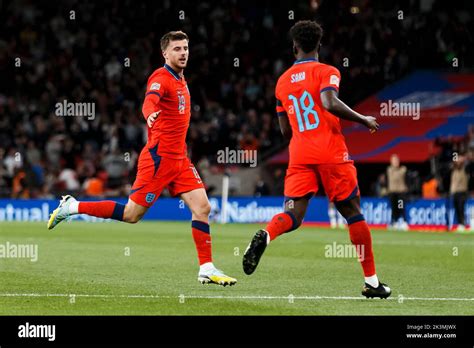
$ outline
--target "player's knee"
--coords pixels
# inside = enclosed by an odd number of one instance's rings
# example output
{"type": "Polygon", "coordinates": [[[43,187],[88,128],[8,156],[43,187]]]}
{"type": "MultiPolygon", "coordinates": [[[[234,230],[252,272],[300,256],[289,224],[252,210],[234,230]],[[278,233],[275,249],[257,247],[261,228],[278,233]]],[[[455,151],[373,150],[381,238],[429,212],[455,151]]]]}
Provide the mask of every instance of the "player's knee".
{"type": "Polygon", "coordinates": [[[134,224],[138,222],[142,218],[137,215],[132,215],[130,216],[125,220],[124,221],[129,223],[134,224]]]}
{"type": "Polygon", "coordinates": [[[346,219],[353,216],[361,214],[360,207],[356,204],[355,200],[351,200],[349,201],[337,202],[336,201],[335,206],[339,213],[346,219]]]}
{"type": "Polygon", "coordinates": [[[128,214],[124,214],[123,219],[122,221],[125,222],[134,224],[135,223],[139,221],[138,217],[135,215],[128,214]]]}
{"type": "Polygon", "coordinates": [[[195,216],[200,217],[206,218],[209,216],[211,209],[210,203],[208,202],[207,202],[194,207],[194,209],[192,211],[195,216]]]}
{"type": "Polygon", "coordinates": [[[202,215],[209,216],[211,209],[210,203],[208,202],[207,202],[201,206],[200,209],[200,215],[202,215]]]}
{"type": "Polygon", "coordinates": [[[338,209],[338,212],[346,219],[348,219],[350,217],[361,214],[360,210],[354,207],[347,207],[343,209],[338,209]]]}
{"type": "Polygon", "coordinates": [[[123,221],[129,223],[134,224],[141,220],[142,216],[136,212],[130,209],[128,205],[127,204],[124,211],[123,220],[123,221]]]}

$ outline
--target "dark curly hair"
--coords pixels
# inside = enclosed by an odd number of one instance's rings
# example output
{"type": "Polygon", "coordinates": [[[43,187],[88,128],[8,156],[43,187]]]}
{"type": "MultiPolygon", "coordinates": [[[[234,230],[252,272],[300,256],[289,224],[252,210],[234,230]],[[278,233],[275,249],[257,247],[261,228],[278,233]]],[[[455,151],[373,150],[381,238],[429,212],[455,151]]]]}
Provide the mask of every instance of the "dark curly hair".
{"type": "Polygon", "coordinates": [[[315,50],[319,47],[323,32],[322,28],[319,24],[314,21],[306,20],[298,21],[290,30],[290,35],[296,46],[300,49],[305,53],[311,52],[315,50]]]}

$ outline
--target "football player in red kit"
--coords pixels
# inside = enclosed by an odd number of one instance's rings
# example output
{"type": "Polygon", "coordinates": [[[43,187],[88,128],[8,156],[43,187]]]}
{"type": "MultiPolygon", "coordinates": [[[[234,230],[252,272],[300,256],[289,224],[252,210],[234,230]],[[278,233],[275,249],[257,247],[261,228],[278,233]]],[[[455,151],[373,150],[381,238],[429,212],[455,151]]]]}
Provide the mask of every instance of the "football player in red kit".
{"type": "Polygon", "coordinates": [[[236,279],[228,276],[214,266],[212,260],[211,240],[209,222],[210,204],[202,181],[196,169],[187,156],[185,140],[190,120],[190,93],[183,72],[187,64],[189,54],[188,45],[188,37],[184,32],[174,31],[164,35],[161,40],[161,48],[166,64],[152,73],[148,80],[142,112],[148,127],[148,140],[139,157],[137,175],[126,206],[113,201],[79,202],[69,195],[64,197],[48,221],[48,229],[54,228],[59,222],[74,214],[84,214],[104,218],[109,218],[130,223],[137,223],[158,198],[164,188],[167,188],[172,196],[178,196],[185,202],[192,212],[192,235],[196,246],[200,267],[197,279],[202,283],[212,283],[225,286],[236,284],[236,279]]]}
{"type": "Polygon", "coordinates": [[[314,21],[300,21],[290,29],[296,61],[278,80],[275,91],[276,97],[276,108],[282,133],[290,140],[289,148],[290,158],[285,180],[285,211],[274,216],[265,229],[257,232],[250,243],[244,255],[243,262],[244,273],[250,274],[254,272],[265,249],[269,243],[281,234],[297,229],[303,220],[310,198],[322,187],[330,200],[347,221],[351,241],[356,247],[366,280],[362,293],[366,297],[387,298],[391,293],[390,287],[380,283],[376,275],[370,231],[360,209],[360,198],[355,167],[349,157],[344,138],[341,131],[340,118],[360,123],[374,133],[379,127],[374,117],[361,115],[344,104],[338,97],[340,74],[337,68],[318,62],[318,52],[323,29],[314,21]]]}

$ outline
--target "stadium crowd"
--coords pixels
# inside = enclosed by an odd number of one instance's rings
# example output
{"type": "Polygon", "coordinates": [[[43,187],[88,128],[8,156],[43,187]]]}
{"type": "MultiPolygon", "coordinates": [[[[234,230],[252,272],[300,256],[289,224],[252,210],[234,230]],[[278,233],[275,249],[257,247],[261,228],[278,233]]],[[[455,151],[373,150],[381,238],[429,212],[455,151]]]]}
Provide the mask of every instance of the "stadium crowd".
{"type": "MultiPolygon", "coordinates": [[[[136,159],[146,140],[146,125],[140,112],[147,76],[163,64],[159,47],[160,36],[168,30],[183,29],[190,37],[190,61],[185,73],[192,96],[192,117],[188,137],[188,147],[193,163],[207,162],[216,167],[216,151],[224,148],[257,150],[261,158],[285,146],[274,111],[274,86],[278,77],[293,61],[287,31],[297,19],[318,19],[325,31],[320,59],[339,68],[342,74],[341,98],[352,105],[417,68],[443,69],[455,54],[463,56],[462,61],[474,61],[472,45],[460,39],[467,27],[473,27],[472,18],[464,13],[454,13],[452,8],[441,1],[429,2],[362,2],[356,7],[349,1],[297,1],[285,4],[263,1],[253,4],[249,1],[181,2],[137,2],[129,0],[86,2],[73,1],[47,2],[19,1],[3,5],[0,17],[2,35],[0,41],[0,196],[21,198],[50,197],[67,192],[91,196],[126,196],[135,174],[136,159]],[[69,117],[56,115],[56,104],[64,102],[95,103],[94,117],[69,117]],[[432,8],[422,8],[428,3],[432,8]]],[[[259,183],[260,187],[273,186],[273,183],[259,183]]],[[[259,193],[272,193],[262,188],[259,193]]]]}

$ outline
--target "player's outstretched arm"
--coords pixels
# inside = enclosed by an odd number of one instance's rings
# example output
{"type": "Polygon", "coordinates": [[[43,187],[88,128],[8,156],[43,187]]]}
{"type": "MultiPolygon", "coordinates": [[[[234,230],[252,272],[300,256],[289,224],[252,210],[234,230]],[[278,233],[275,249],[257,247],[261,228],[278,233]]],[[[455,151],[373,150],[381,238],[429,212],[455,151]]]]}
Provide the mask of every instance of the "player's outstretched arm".
{"type": "Polygon", "coordinates": [[[372,116],[365,116],[353,110],[338,98],[336,90],[326,90],[321,93],[321,100],[324,108],[332,114],[342,119],[348,120],[362,124],[368,128],[372,132],[378,131],[379,125],[376,121],[376,118],[372,116]]]}

